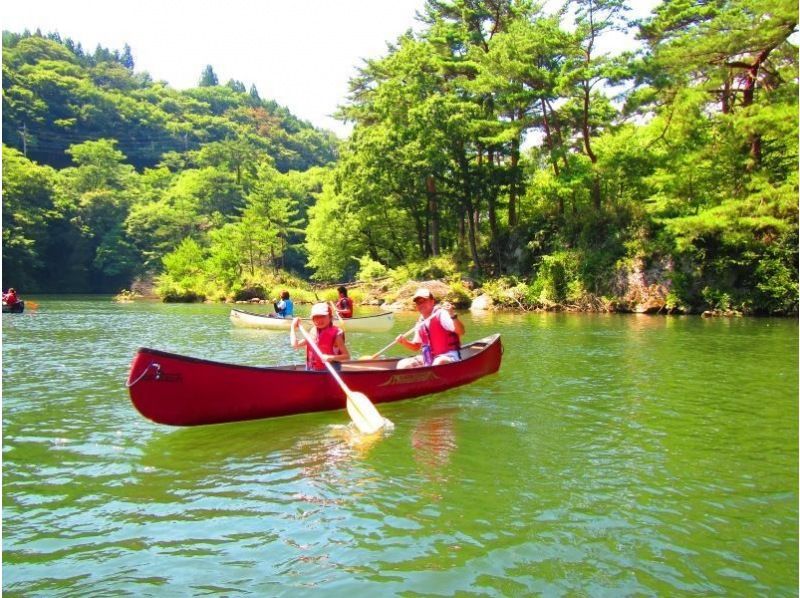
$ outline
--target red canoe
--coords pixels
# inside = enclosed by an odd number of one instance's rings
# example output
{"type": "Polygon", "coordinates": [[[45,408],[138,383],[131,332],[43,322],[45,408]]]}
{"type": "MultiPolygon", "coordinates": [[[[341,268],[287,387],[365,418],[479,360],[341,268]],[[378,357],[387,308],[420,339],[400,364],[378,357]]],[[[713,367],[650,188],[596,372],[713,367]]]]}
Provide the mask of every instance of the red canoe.
{"type": "MultiPolygon", "coordinates": [[[[222,363],[140,347],[133,360],[127,383],[133,404],[141,414],[157,423],[182,426],[223,423],[345,408],[346,396],[329,372],[306,372],[303,365],[260,367],[222,363]]],[[[397,358],[344,362],[341,376],[350,390],[363,392],[375,403],[389,402],[439,392],[472,382],[499,369],[502,354],[501,335],[497,334],[462,346],[462,361],[431,367],[396,370],[397,358]]]]}

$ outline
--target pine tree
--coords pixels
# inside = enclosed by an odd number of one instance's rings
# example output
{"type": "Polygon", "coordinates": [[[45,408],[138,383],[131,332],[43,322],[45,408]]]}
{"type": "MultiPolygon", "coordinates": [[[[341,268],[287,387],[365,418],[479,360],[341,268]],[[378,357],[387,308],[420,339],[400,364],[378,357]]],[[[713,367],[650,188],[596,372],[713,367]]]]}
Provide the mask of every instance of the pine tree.
{"type": "Polygon", "coordinates": [[[200,87],[206,87],[217,86],[219,83],[218,78],[213,69],[211,65],[207,65],[201,75],[198,85],[200,87]]]}
{"type": "Polygon", "coordinates": [[[134,70],[134,61],[131,50],[130,46],[126,43],[124,46],[122,55],[120,60],[122,65],[129,70],[132,71],[134,70]]]}

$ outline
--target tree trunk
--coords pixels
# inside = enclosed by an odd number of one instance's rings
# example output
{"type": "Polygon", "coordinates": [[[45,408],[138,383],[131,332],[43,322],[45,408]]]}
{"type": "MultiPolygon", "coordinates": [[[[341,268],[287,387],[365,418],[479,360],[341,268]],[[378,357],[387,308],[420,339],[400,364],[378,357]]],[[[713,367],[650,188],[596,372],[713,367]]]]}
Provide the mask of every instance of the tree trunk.
{"type": "Polygon", "coordinates": [[[583,109],[581,127],[585,150],[593,165],[597,162],[597,158],[591,147],[589,120],[590,98],[590,92],[588,87],[585,87],[583,97],[583,109]]]}
{"type": "Polygon", "coordinates": [[[428,209],[430,216],[430,238],[431,252],[434,257],[440,255],[440,228],[438,204],[436,194],[436,185],[434,177],[431,175],[426,176],[426,190],[428,201],[428,209]]]}
{"type": "Polygon", "coordinates": [[[479,257],[477,249],[476,232],[476,226],[475,221],[476,217],[472,202],[470,198],[465,198],[465,205],[467,209],[468,227],[468,238],[471,256],[478,272],[482,271],[481,263],[479,257]]]}
{"type": "Polygon", "coordinates": [[[601,208],[602,198],[600,180],[599,173],[598,175],[595,171],[592,175],[591,190],[591,195],[594,209],[598,212],[601,208]]]}
{"type": "Polygon", "coordinates": [[[511,150],[510,155],[511,161],[510,165],[512,178],[509,193],[508,220],[509,228],[514,228],[518,222],[517,208],[518,198],[518,182],[519,177],[518,168],[520,153],[519,148],[520,144],[518,136],[511,141],[511,150]]]}
{"type": "MultiPolygon", "coordinates": [[[[745,108],[753,104],[755,95],[755,89],[760,67],[767,58],[772,49],[771,47],[761,52],[750,67],[746,70],[747,76],[743,96],[742,106],[745,108]]],[[[747,171],[752,171],[758,168],[761,162],[761,135],[757,133],[751,133],[748,141],[750,146],[749,155],[751,159],[747,167],[747,171]]]]}
{"type": "Polygon", "coordinates": [[[560,170],[555,153],[555,144],[552,136],[547,109],[547,102],[543,99],[541,103],[542,105],[542,115],[545,134],[545,144],[548,149],[554,173],[557,178],[560,174],[560,170]]]}
{"type": "MultiPolygon", "coordinates": [[[[742,106],[745,108],[751,105],[754,100],[756,85],[761,65],[765,63],[771,52],[785,39],[780,39],[760,52],[751,64],[747,64],[735,63],[729,66],[745,67],[746,71],[746,79],[743,97],[742,106]]],[[[760,134],[754,133],[749,136],[750,153],[751,162],[748,166],[748,170],[753,171],[760,165],[761,159],[761,144],[762,140],[760,134]]],[[[788,24],[786,38],[793,33],[797,24],[796,20],[788,24]]]]}
{"type": "MultiPolygon", "coordinates": [[[[499,240],[500,238],[499,227],[497,219],[497,194],[496,187],[492,186],[488,191],[487,201],[488,209],[488,214],[491,238],[490,242],[494,255],[496,270],[495,274],[499,275],[502,270],[501,249],[499,240]]],[[[489,150],[487,156],[487,161],[491,168],[494,169],[494,150],[489,150]]],[[[478,224],[477,217],[476,216],[475,226],[477,230],[478,224]]],[[[482,158],[479,153],[479,165],[482,158]]]]}
{"type": "MultiPolygon", "coordinates": [[[[554,138],[557,142],[559,150],[563,150],[564,145],[563,136],[559,122],[554,109],[548,101],[547,104],[550,110],[550,117],[554,132],[555,132],[554,138]]],[[[566,152],[560,151],[564,169],[569,168],[566,152]]]]}
{"type": "Polygon", "coordinates": [[[721,94],[721,109],[723,114],[730,114],[731,90],[731,81],[729,77],[727,77],[723,85],[723,90],[721,94]]]}

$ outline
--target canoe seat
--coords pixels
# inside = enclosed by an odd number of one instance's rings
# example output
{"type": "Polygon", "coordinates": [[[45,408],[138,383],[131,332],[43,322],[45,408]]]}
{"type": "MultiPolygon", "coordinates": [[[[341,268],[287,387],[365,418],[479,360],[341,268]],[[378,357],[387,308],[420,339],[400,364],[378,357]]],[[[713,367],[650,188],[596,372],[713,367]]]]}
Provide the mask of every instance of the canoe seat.
{"type": "Polygon", "coordinates": [[[347,362],[343,364],[343,371],[384,371],[388,369],[394,369],[393,367],[389,368],[385,365],[379,365],[372,363],[347,362]]]}

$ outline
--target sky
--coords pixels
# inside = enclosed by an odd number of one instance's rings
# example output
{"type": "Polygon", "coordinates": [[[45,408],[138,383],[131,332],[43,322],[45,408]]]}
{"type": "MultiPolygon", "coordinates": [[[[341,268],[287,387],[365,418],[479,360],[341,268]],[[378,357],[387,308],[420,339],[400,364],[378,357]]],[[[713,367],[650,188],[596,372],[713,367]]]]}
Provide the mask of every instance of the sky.
{"type": "Polygon", "coordinates": [[[253,83],[262,98],[275,100],[300,118],[345,137],[351,129],[330,116],[346,99],[349,79],[355,76],[364,59],[382,56],[387,53],[387,42],[392,43],[409,28],[418,27],[414,14],[424,6],[424,0],[139,0],[123,3],[110,0],[27,0],[23,2],[4,2],[0,9],[0,27],[13,32],[39,29],[45,34],[53,31],[81,43],[84,50],[91,51],[99,44],[111,50],[121,50],[126,42],[131,48],[136,71],[147,71],[154,80],[163,80],[177,90],[196,86],[205,67],[211,64],[221,84],[233,79],[243,82],[248,90],[253,83]]]}
{"type": "MultiPolygon", "coordinates": [[[[98,44],[111,50],[122,50],[126,42],[131,48],[136,72],[147,71],[153,79],[166,81],[173,89],[184,89],[196,86],[206,65],[211,65],[221,84],[231,79],[242,81],[248,90],[254,83],[262,99],[272,99],[286,107],[296,116],[346,138],[352,129],[331,116],[346,100],[348,83],[364,60],[385,56],[388,43],[394,43],[409,27],[419,31],[421,26],[414,15],[424,7],[424,0],[218,0],[137,0],[123,3],[112,0],[28,0],[6,2],[0,8],[0,28],[18,33],[40,29],[44,34],[57,31],[63,39],[68,37],[91,53],[98,44]]],[[[634,0],[638,13],[656,4],[658,0],[634,0]]]]}

